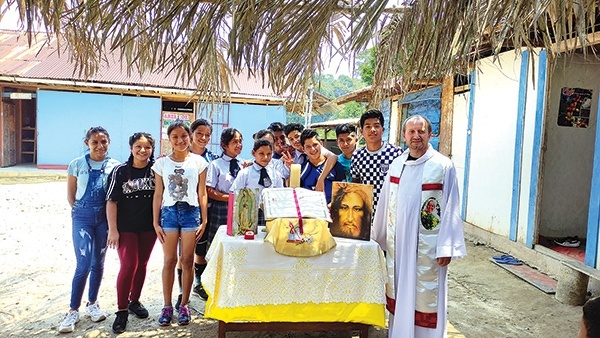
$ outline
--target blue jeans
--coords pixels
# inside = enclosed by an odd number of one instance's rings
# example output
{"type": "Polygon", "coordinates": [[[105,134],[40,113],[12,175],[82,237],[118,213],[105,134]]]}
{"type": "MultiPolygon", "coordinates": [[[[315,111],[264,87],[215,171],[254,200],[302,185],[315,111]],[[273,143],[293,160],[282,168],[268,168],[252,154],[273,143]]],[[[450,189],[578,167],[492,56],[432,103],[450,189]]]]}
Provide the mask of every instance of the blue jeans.
{"type": "Polygon", "coordinates": [[[80,307],[88,275],[90,276],[89,281],[88,300],[91,302],[96,302],[104,270],[104,263],[107,245],[108,225],[106,217],[105,203],[91,203],[83,201],[76,201],[72,209],[72,232],[73,242],[77,264],[72,284],[72,289],[70,305],[71,309],[77,309],[80,307]]]}
{"type": "Polygon", "coordinates": [[[176,202],[176,204],[171,206],[163,206],[161,209],[161,226],[165,232],[195,232],[200,225],[200,211],[198,206],[193,206],[185,202],[176,202]]]}

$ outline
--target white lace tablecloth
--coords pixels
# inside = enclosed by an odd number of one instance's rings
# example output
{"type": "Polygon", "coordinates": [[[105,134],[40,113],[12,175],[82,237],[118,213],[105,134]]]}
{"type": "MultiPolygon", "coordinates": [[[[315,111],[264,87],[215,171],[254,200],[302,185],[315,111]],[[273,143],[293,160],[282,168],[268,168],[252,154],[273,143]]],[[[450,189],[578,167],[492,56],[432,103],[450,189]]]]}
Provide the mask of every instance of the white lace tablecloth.
{"type": "Polygon", "coordinates": [[[385,306],[385,260],[381,250],[376,242],[336,238],[336,247],[323,255],[305,258],[284,256],[276,253],[272,245],[264,241],[265,233],[260,228],[255,240],[246,240],[242,237],[234,237],[226,235],[226,227],[222,226],[218,231],[207,254],[208,264],[202,276],[202,284],[211,297],[207,304],[207,314],[211,305],[220,309],[229,309],[252,306],[302,304],[346,303],[350,304],[365,303],[385,306]]]}

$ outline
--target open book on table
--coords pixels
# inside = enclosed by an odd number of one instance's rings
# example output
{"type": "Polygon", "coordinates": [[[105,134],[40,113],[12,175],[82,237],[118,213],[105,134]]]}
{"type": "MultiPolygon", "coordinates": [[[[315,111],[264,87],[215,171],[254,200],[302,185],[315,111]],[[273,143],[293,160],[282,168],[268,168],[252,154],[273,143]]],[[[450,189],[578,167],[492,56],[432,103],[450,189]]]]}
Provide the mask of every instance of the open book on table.
{"type": "Polygon", "coordinates": [[[297,218],[299,211],[302,218],[312,218],[325,220],[331,223],[331,219],[324,192],[314,191],[302,188],[271,188],[262,190],[263,211],[264,209],[265,219],[284,218],[297,218]]]}

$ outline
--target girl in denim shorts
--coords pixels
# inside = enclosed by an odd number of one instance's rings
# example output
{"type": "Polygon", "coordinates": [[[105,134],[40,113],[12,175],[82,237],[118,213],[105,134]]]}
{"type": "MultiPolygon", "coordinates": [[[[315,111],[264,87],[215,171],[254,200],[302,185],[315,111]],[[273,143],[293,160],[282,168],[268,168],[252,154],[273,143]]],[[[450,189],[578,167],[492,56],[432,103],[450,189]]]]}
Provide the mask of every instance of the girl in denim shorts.
{"type": "Polygon", "coordinates": [[[158,238],[162,245],[164,254],[164,262],[162,274],[164,305],[159,321],[160,326],[170,325],[173,316],[172,297],[172,292],[174,281],[174,274],[178,258],[177,246],[180,238],[183,294],[178,316],[178,325],[187,325],[190,321],[189,300],[194,274],[193,265],[196,242],[201,238],[206,226],[206,202],[202,203],[206,192],[206,170],[208,163],[203,157],[190,152],[190,128],[179,120],[171,124],[166,131],[173,150],[170,155],[157,159],[152,168],[155,174],[156,185],[153,201],[153,226],[158,238]]]}

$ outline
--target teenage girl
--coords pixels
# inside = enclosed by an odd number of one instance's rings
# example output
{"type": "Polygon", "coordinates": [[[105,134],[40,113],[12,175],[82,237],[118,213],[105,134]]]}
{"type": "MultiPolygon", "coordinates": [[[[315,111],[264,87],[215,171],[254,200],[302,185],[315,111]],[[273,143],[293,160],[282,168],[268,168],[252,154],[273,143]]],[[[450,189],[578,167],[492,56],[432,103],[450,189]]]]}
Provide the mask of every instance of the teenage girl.
{"type": "MultiPolygon", "coordinates": [[[[218,157],[210,151],[207,147],[210,142],[212,131],[212,126],[206,119],[197,119],[192,123],[190,127],[192,134],[192,143],[190,149],[192,153],[202,156],[209,164],[218,157]]],[[[203,234],[202,238],[198,241],[195,248],[194,265],[195,287],[194,285],[193,291],[204,300],[207,300],[208,296],[201,283],[201,276],[205,269],[207,264],[205,257],[208,249],[208,229],[203,234]]],[[[208,189],[208,178],[209,174],[207,172],[207,191],[208,189]]],[[[205,194],[205,202],[208,203],[207,196],[205,194]]]]}
{"type": "MultiPolygon", "coordinates": [[[[209,163],[218,157],[210,151],[207,147],[210,142],[212,131],[212,125],[206,120],[201,118],[194,121],[190,126],[192,142],[191,140],[190,152],[201,156],[209,163]]],[[[191,290],[204,300],[207,300],[208,296],[202,286],[201,281],[201,276],[205,269],[207,264],[205,257],[208,245],[208,231],[204,231],[201,239],[196,243],[194,259],[194,272],[195,286],[191,290]]],[[[177,273],[179,290],[179,294],[174,308],[178,311],[182,300],[182,276],[181,259],[179,259],[177,266],[177,273]]],[[[207,196],[205,193],[203,203],[208,203],[207,196]]]]}
{"type": "MultiPolygon", "coordinates": [[[[266,139],[262,138],[255,141],[252,153],[254,157],[254,162],[249,166],[241,170],[237,177],[234,181],[230,189],[231,193],[243,188],[249,188],[253,189],[258,188],[260,194],[264,188],[279,188],[283,187],[283,179],[280,171],[275,169],[271,162],[273,151],[273,144],[266,139]]],[[[258,226],[264,226],[265,222],[263,210],[259,208],[258,219],[258,226]]]]}
{"type": "Polygon", "coordinates": [[[153,201],[153,226],[159,240],[163,246],[164,262],[162,273],[164,304],[159,321],[160,326],[170,325],[173,315],[172,301],[171,297],[174,280],[174,273],[178,258],[178,243],[180,239],[182,271],[182,301],[179,308],[178,321],[179,325],[187,325],[190,321],[189,300],[193,279],[193,271],[194,249],[197,241],[201,238],[205,228],[206,220],[199,217],[206,214],[206,204],[202,203],[206,190],[206,170],[208,163],[201,157],[190,152],[190,129],[181,121],[177,121],[168,126],[167,133],[173,151],[170,155],[157,159],[151,170],[155,171],[156,186],[153,201]]]}
{"type": "MultiPolygon", "coordinates": [[[[280,171],[282,178],[283,176],[284,184],[289,179],[290,173],[290,166],[294,163],[292,159],[288,159],[288,162],[284,162],[283,157],[275,158],[276,153],[274,150],[273,155],[271,160],[271,164],[273,165],[276,170],[280,171]]],[[[272,143],[275,150],[276,148],[274,132],[269,129],[263,129],[254,134],[254,139],[256,140],[262,138],[266,139],[272,143]]]]}
{"type": "Polygon", "coordinates": [[[87,131],[84,142],[89,149],[89,154],[73,159],[68,167],[67,190],[67,199],[72,209],[72,235],[75,254],[77,262],[75,273],[73,278],[70,305],[70,309],[59,327],[59,332],[66,333],[74,331],[75,324],[79,321],[79,309],[89,274],[88,299],[86,310],[92,321],[97,322],[104,320],[107,315],[100,309],[97,299],[103,273],[107,239],[108,228],[105,205],[106,192],[105,187],[108,174],[119,162],[107,156],[110,140],[108,132],[102,127],[92,127],[87,131]]]}
{"type": "Polygon", "coordinates": [[[231,186],[243,166],[243,162],[237,158],[242,150],[242,145],[243,137],[239,130],[232,128],[227,128],[222,131],[220,142],[221,147],[223,151],[222,156],[211,163],[207,176],[207,189],[209,200],[209,219],[208,238],[209,246],[212,241],[219,227],[227,223],[228,196],[231,186]]]}
{"type": "MultiPolygon", "coordinates": [[[[191,140],[190,152],[201,156],[209,163],[218,157],[210,151],[207,147],[209,145],[212,133],[212,126],[209,121],[202,118],[194,121],[190,126],[192,142],[191,140]]],[[[206,267],[206,263],[205,256],[207,251],[208,237],[208,231],[204,231],[201,239],[196,244],[194,259],[194,267],[195,285],[192,291],[206,301],[208,297],[202,286],[201,281],[201,276],[206,267]]],[[[182,300],[182,274],[181,259],[179,259],[177,265],[177,273],[179,290],[179,294],[174,308],[178,311],[182,300]]],[[[205,193],[203,202],[208,204],[207,196],[205,193]]]]}
{"type": "Polygon", "coordinates": [[[154,175],[151,170],[154,160],[155,139],[149,134],[139,132],[132,135],[129,139],[131,153],[127,162],[115,167],[108,179],[107,205],[108,233],[108,247],[117,249],[120,262],[120,268],[117,278],[117,303],[118,309],[112,328],[114,333],[124,333],[128,320],[128,311],[140,318],[148,318],[148,312],[139,301],[145,279],[147,265],[156,240],[156,234],[152,225],[152,203],[155,185],[154,175]]]}

